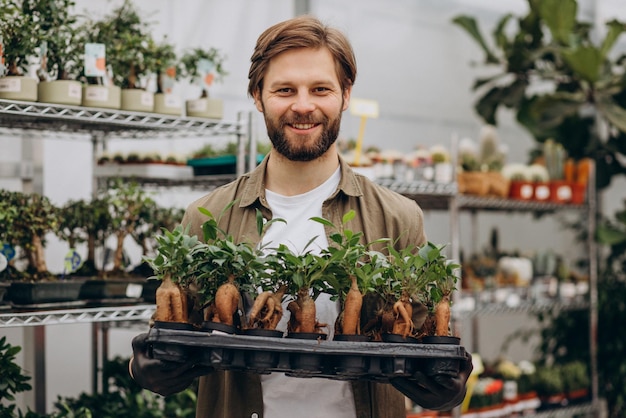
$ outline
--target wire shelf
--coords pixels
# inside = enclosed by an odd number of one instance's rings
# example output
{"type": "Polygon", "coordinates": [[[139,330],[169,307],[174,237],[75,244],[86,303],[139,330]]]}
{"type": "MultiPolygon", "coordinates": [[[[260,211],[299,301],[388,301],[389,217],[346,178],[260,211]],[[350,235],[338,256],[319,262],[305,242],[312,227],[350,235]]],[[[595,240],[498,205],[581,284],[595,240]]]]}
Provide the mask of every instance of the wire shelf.
{"type": "Polygon", "coordinates": [[[175,132],[176,136],[239,134],[243,129],[243,123],[200,118],[179,117],[154,113],[145,113],[77,106],[57,105],[35,102],[28,102],[0,100],[0,124],[22,129],[55,130],[92,133],[94,131],[110,132],[119,137],[130,137],[137,138],[148,136],[170,135],[175,132]]]}
{"type": "Polygon", "coordinates": [[[151,318],[156,306],[151,304],[141,305],[89,308],[66,309],[39,311],[30,312],[4,313],[0,314],[0,328],[5,327],[17,327],[48,325],[105,322],[134,321],[147,321],[151,318]]]}

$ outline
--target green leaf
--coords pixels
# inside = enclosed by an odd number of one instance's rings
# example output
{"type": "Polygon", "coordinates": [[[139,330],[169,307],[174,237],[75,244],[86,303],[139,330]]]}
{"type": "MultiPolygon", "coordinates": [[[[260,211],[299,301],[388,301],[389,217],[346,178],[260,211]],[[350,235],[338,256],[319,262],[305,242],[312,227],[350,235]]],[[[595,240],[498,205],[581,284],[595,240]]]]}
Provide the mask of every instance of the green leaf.
{"type": "Polygon", "coordinates": [[[351,210],[342,216],[342,222],[344,225],[351,220],[356,216],[356,212],[353,210],[351,210]]]}
{"type": "Polygon", "coordinates": [[[609,226],[603,225],[599,225],[597,229],[596,235],[599,242],[604,244],[611,245],[620,244],[626,242],[626,232],[618,230],[609,226]]]}
{"type": "Polygon", "coordinates": [[[593,84],[597,82],[600,76],[600,71],[603,64],[603,59],[601,51],[597,48],[592,46],[579,46],[571,50],[567,50],[563,51],[563,57],[572,70],[585,80],[593,84]]]}
{"type": "Polygon", "coordinates": [[[513,19],[513,14],[510,13],[503,16],[498,23],[493,33],[494,38],[498,47],[503,50],[506,50],[508,43],[508,39],[505,33],[506,26],[512,17],[513,19]]]}
{"type": "Polygon", "coordinates": [[[626,110],[615,102],[612,98],[603,95],[599,95],[597,105],[599,110],[606,118],[612,124],[621,131],[626,133],[626,110]]]}
{"type": "Polygon", "coordinates": [[[541,0],[538,4],[538,12],[550,30],[554,38],[563,44],[568,44],[573,30],[576,23],[577,8],[577,4],[576,0],[541,0]]]}
{"type": "Polygon", "coordinates": [[[462,28],[477,42],[484,52],[486,56],[485,59],[486,63],[494,64],[498,64],[500,61],[496,56],[490,49],[486,43],[478,27],[476,19],[470,16],[465,15],[461,15],[454,18],[452,22],[462,28]]]}
{"type": "Polygon", "coordinates": [[[623,23],[616,20],[612,20],[606,24],[608,30],[600,48],[600,54],[602,59],[605,59],[619,37],[626,29],[626,25],[623,23]]]}

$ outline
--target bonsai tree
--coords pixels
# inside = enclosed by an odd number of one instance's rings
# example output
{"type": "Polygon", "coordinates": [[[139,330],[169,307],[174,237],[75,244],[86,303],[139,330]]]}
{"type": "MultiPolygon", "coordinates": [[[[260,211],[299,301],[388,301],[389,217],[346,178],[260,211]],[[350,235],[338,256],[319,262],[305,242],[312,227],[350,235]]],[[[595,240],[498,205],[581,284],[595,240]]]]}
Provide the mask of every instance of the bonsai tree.
{"type": "Polygon", "coordinates": [[[109,189],[107,198],[109,205],[109,211],[111,218],[111,227],[116,239],[116,244],[113,261],[112,274],[118,274],[123,273],[123,262],[124,240],[129,236],[143,223],[142,217],[148,208],[155,204],[153,200],[136,182],[124,182],[120,179],[116,179],[112,188],[109,189]]]}
{"type": "Polygon", "coordinates": [[[80,36],[76,24],[78,19],[71,12],[75,5],[74,0],[37,0],[33,2],[33,16],[38,22],[41,33],[40,39],[45,40],[46,45],[42,60],[41,70],[39,74],[40,81],[46,81],[51,78],[61,80],[76,79],[80,73],[81,60],[83,55],[81,47],[80,36]]]}
{"type": "Polygon", "coordinates": [[[626,173],[624,162],[626,135],[626,90],[623,83],[624,55],[615,57],[610,53],[626,28],[626,24],[617,20],[607,21],[605,36],[594,43],[590,23],[577,21],[577,0],[528,0],[529,10],[527,15],[517,18],[517,27],[511,31],[510,26],[515,20],[513,15],[507,14],[500,19],[494,31],[492,45],[486,41],[475,18],[467,15],[458,16],[452,21],[465,30],[484,52],[484,65],[501,69],[497,75],[477,79],[473,87],[479,95],[475,108],[479,116],[488,124],[497,124],[497,110],[503,106],[513,110],[518,120],[540,144],[550,138],[563,145],[568,155],[576,160],[588,157],[595,159],[597,170],[597,184],[599,188],[609,185],[612,176],[626,173]],[[540,84],[544,87],[535,89],[540,84]]]}
{"type": "Polygon", "coordinates": [[[156,75],[156,93],[167,93],[167,87],[164,87],[164,77],[168,77],[173,80],[180,78],[181,69],[177,59],[177,55],[173,45],[169,43],[165,39],[160,43],[152,42],[150,43],[151,51],[149,55],[151,59],[148,65],[149,70],[156,75]]]}
{"type": "Polygon", "coordinates": [[[194,275],[199,256],[205,246],[199,240],[197,236],[188,236],[188,228],[184,229],[180,224],[170,231],[163,227],[163,233],[154,237],[157,243],[156,254],[152,257],[144,256],[143,260],[151,266],[156,277],[162,281],[156,293],[156,309],[153,319],[157,321],[176,322],[189,322],[189,307],[186,292],[189,292],[194,279],[194,275]]]}
{"type": "Polygon", "coordinates": [[[42,280],[54,278],[48,270],[45,258],[44,249],[46,241],[45,237],[47,233],[56,231],[58,221],[57,209],[47,197],[35,193],[27,194],[20,192],[12,192],[1,190],[0,195],[1,206],[13,208],[3,214],[7,223],[6,230],[1,233],[6,243],[19,247],[25,256],[27,266],[23,274],[24,278],[30,280],[42,280]]]}
{"type": "Polygon", "coordinates": [[[355,232],[346,228],[346,224],[355,217],[355,211],[350,211],[343,216],[341,230],[329,221],[322,218],[314,218],[312,219],[337,231],[329,236],[332,245],[322,251],[322,256],[327,264],[326,269],[328,273],[325,280],[330,289],[341,302],[341,312],[335,323],[335,334],[354,335],[361,334],[360,321],[364,295],[373,289],[372,278],[382,270],[375,258],[371,260],[367,251],[370,245],[362,243],[363,232],[355,232]]]}
{"type": "Polygon", "coordinates": [[[153,41],[150,34],[150,25],[143,21],[133,4],[131,0],[126,0],[103,19],[84,23],[92,34],[91,41],[106,44],[107,62],[113,71],[113,83],[123,89],[145,88],[146,78],[149,74],[149,67],[152,62],[151,45],[153,41]]]}
{"type": "Polygon", "coordinates": [[[3,49],[2,54],[4,58],[4,71],[2,71],[2,63],[0,63],[0,74],[3,73],[8,76],[19,76],[28,73],[28,58],[34,55],[35,49],[38,41],[35,35],[38,33],[38,26],[32,18],[32,10],[29,2],[21,0],[0,0],[0,38],[2,42],[3,49]]]}
{"type": "MultiPolygon", "coordinates": [[[[204,312],[206,321],[219,323],[236,327],[241,325],[241,318],[237,315],[242,289],[249,289],[255,281],[254,276],[264,269],[263,259],[260,250],[245,242],[235,243],[232,236],[227,234],[217,227],[219,218],[215,218],[213,214],[204,208],[199,208],[200,212],[206,215],[209,219],[202,224],[204,242],[208,245],[203,247],[196,269],[195,282],[197,290],[197,297],[204,312]]],[[[222,214],[230,208],[235,202],[232,202],[223,209],[222,214]]],[[[262,223],[258,223],[261,232],[262,223]]],[[[260,213],[256,212],[259,218],[260,213]]]]}
{"type": "Polygon", "coordinates": [[[221,81],[222,77],[228,74],[224,69],[223,65],[225,58],[217,48],[210,48],[207,50],[200,48],[193,48],[184,52],[180,60],[182,69],[182,77],[186,78],[191,84],[197,84],[201,86],[201,93],[200,98],[204,98],[209,97],[208,88],[214,82],[221,81]]]}

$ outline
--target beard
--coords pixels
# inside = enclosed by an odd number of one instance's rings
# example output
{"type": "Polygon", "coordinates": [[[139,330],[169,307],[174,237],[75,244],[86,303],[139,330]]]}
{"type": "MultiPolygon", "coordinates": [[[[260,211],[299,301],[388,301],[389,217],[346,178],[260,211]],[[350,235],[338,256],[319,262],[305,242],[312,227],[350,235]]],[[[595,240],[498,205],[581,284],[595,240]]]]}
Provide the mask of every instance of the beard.
{"type": "Polygon", "coordinates": [[[311,115],[305,116],[281,117],[277,120],[272,119],[263,112],[269,138],[275,150],[288,159],[292,161],[311,161],[320,157],[336,142],[340,130],[341,112],[335,117],[331,119],[325,116],[320,120],[315,120],[311,115]],[[288,139],[285,133],[285,126],[297,123],[318,123],[322,125],[323,130],[320,136],[313,144],[307,145],[306,143],[310,138],[310,134],[300,142],[296,143],[292,140],[288,139]]]}

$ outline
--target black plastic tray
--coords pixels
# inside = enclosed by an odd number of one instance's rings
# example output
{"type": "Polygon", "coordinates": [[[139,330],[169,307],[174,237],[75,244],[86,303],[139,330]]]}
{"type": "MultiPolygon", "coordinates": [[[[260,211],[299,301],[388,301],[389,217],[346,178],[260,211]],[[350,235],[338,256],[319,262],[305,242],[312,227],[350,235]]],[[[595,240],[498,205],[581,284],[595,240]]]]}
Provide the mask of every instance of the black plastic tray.
{"type": "Polygon", "coordinates": [[[319,377],[340,380],[364,379],[368,380],[385,381],[395,377],[409,377],[419,370],[426,372],[433,368],[444,371],[458,369],[460,360],[465,357],[465,348],[459,345],[410,343],[363,342],[320,340],[307,340],[292,338],[279,338],[256,336],[217,334],[201,331],[187,331],[153,327],[149,332],[148,341],[151,345],[154,358],[177,362],[191,361],[223,370],[242,370],[262,374],[281,372],[293,377],[319,377]]]}

